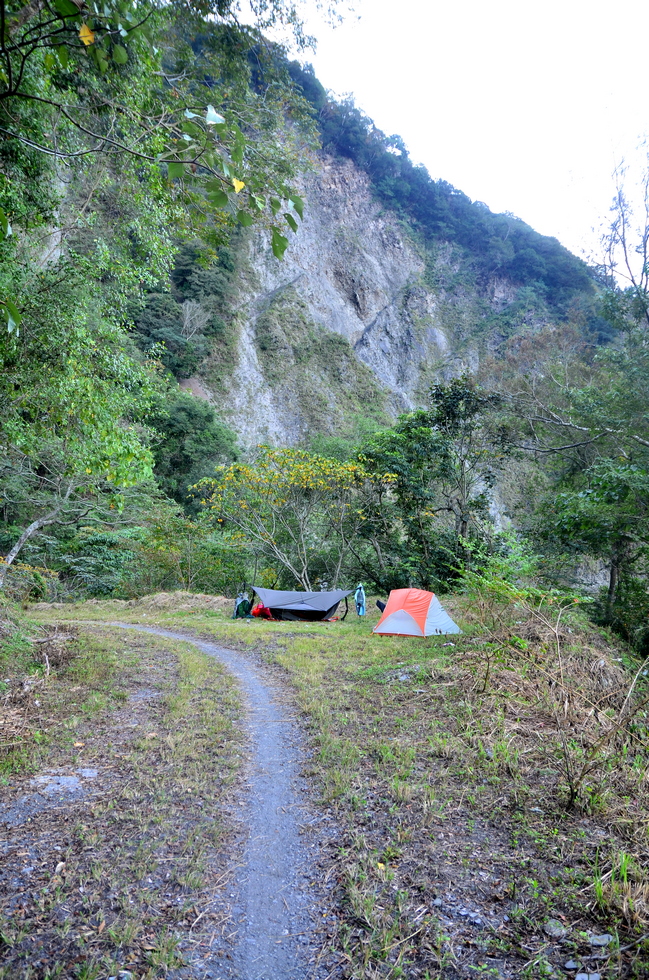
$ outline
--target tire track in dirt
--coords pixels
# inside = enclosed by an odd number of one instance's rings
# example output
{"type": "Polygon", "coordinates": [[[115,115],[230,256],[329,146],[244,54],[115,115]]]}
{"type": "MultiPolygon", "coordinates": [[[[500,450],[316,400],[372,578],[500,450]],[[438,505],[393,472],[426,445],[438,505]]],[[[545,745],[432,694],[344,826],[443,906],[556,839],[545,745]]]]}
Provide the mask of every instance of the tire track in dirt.
{"type": "Polygon", "coordinates": [[[207,655],[218,659],[240,682],[246,713],[244,727],[248,740],[248,764],[244,773],[246,783],[239,815],[247,829],[242,857],[228,890],[236,936],[231,947],[216,943],[202,963],[192,960],[192,970],[201,969],[200,980],[318,980],[338,973],[326,956],[316,923],[329,904],[319,881],[320,838],[330,838],[335,831],[326,815],[314,813],[308,799],[305,781],[300,775],[304,759],[304,739],[288,707],[278,698],[281,690],[236,652],[180,632],[119,622],[112,625],[191,643],[207,655]]]}

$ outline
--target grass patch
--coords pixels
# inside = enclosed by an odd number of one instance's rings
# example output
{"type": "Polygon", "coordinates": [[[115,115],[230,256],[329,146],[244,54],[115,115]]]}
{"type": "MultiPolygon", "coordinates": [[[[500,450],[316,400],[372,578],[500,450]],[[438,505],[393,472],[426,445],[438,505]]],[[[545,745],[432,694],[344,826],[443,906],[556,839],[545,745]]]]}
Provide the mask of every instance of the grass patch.
{"type": "MultiPolygon", "coordinates": [[[[0,978],[103,978],[127,969],[140,980],[163,976],[181,964],[197,935],[190,930],[205,903],[213,898],[215,879],[223,875],[228,829],[219,815],[238,768],[240,750],[238,693],[230,677],[214,662],[189,645],[105,627],[59,626],[58,632],[69,636],[65,654],[19,707],[29,719],[30,730],[37,712],[42,740],[30,742],[4,776],[3,818],[8,824],[0,878],[0,978]],[[35,786],[46,787],[53,776],[78,780],[77,792],[35,795],[35,786]]],[[[201,928],[210,924],[210,913],[201,916],[201,928]]]]}
{"type": "MultiPolygon", "coordinates": [[[[649,795],[644,712],[637,713],[627,728],[616,726],[633,673],[624,650],[573,612],[566,613],[560,631],[562,686],[557,683],[556,636],[513,609],[505,631],[503,613],[494,624],[482,623],[463,598],[449,597],[444,604],[466,632],[459,636],[418,639],[373,636],[369,630],[376,615],[329,624],[235,622],[202,614],[200,607],[153,609],[145,602],[128,607],[129,619],[187,628],[235,648],[257,652],[281,670],[294,691],[314,748],[306,763],[323,805],[334,809],[344,829],[337,871],[340,917],[335,941],[346,958],[350,978],[468,976],[506,966],[511,975],[540,976],[571,958],[603,976],[641,977],[648,954],[645,921],[649,795]],[[576,771],[586,762],[590,763],[571,810],[566,764],[576,771]],[[566,924],[565,934],[554,938],[544,928],[550,919],[566,924]],[[593,932],[614,937],[605,947],[591,947],[593,932]],[[559,703],[558,691],[570,694],[559,703]]],[[[66,618],[115,617],[114,604],[65,608],[66,618]]]]}

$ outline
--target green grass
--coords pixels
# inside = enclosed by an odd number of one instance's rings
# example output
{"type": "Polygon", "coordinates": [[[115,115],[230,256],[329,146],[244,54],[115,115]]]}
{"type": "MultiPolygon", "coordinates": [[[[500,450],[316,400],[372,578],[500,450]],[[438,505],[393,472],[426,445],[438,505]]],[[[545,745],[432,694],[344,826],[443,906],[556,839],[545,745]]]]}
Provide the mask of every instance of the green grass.
{"type": "Polygon", "coordinates": [[[644,928],[647,870],[642,848],[649,829],[646,743],[634,734],[606,736],[621,699],[614,686],[625,678],[614,658],[625,655],[575,613],[568,616],[562,642],[563,665],[570,688],[570,705],[558,713],[553,640],[512,612],[513,643],[501,629],[479,623],[465,599],[451,596],[444,604],[466,631],[460,636],[422,639],[374,636],[370,629],[378,614],[359,620],[352,612],[345,622],[298,624],[231,620],[194,610],[152,609],[146,601],[126,609],[109,603],[67,607],[56,614],[70,619],[119,618],[186,629],[245,652],[253,651],[281,669],[299,707],[314,751],[305,763],[320,802],[335,811],[344,831],[337,869],[340,916],[336,941],[357,980],[479,971],[489,975],[489,955],[503,955],[533,976],[542,975],[546,960],[559,967],[568,956],[562,947],[550,950],[538,924],[559,914],[571,923],[575,958],[588,952],[587,931],[623,931],[635,945],[619,976],[637,976],[647,951],[636,930],[644,928]],[[498,951],[488,934],[478,945],[443,936],[432,902],[449,889],[467,903],[480,902],[495,916],[510,915],[497,933],[498,951]],[[567,808],[566,764],[577,768],[588,758],[594,764],[581,783],[577,808],[567,808]],[[620,871],[620,852],[633,856],[634,875],[620,871]]]}
{"type": "MultiPolygon", "coordinates": [[[[238,770],[241,742],[238,723],[240,710],[236,684],[216,662],[198,653],[193,646],[102,626],[79,626],[60,661],[38,689],[38,705],[20,702],[20,710],[39,712],[44,740],[31,744],[7,771],[5,795],[12,800],[31,790],[25,776],[53,769],[67,773],[81,767],[99,772],[91,797],[57,803],[57,807],[32,814],[30,821],[7,831],[13,847],[0,870],[0,933],[2,940],[0,978],[10,980],[54,976],[103,978],[129,968],[139,980],[153,980],[181,963],[179,944],[186,943],[195,910],[213,896],[213,880],[223,874],[229,829],[220,812],[238,770]],[[13,882],[28,856],[34,869],[16,915],[13,882]],[[34,938],[39,943],[39,967],[32,967],[34,938]]],[[[202,923],[209,928],[210,915],[202,923]]]]}

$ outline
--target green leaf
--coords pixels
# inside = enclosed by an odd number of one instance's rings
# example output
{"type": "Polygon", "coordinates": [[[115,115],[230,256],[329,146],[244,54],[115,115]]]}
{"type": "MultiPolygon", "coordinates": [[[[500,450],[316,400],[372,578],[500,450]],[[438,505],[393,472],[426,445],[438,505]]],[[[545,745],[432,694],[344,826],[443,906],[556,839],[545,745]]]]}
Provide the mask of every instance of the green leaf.
{"type": "Polygon", "coordinates": [[[80,9],[70,0],[54,0],[53,5],[56,11],[63,17],[80,16],[80,9]]]}
{"type": "Polygon", "coordinates": [[[182,178],[184,174],[184,163],[175,161],[177,162],[168,162],[168,175],[170,179],[178,178],[182,178]]]}
{"type": "Polygon", "coordinates": [[[271,208],[274,214],[277,214],[281,207],[281,201],[276,197],[271,197],[270,202],[271,208]]]}
{"type": "Polygon", "coordinates": [[[237,213],[237,218],[239,222],[242,226],[247,227],[251,226],[254,222],[253,217],[247,212],[240,210],[237,213]]]}
{"type": "Polygon", "coordinates": [[[188,120],[183,120],[182,124],[182,128],[184,132],[191,136],[197,137],[203,135],[203,130],[197,125],[188,120]]]}
{"type": "Polygon", "coordinates": [[[287,222],[295,234],[298,230],[298,226],[297,222],[293,216],[289,213],[285,213],[284,216],[287,222]]]}
{"type": "Polygon", "coordinates": [[[231,150],[231,157],[234,163],[240,163],[243,161],[244,153],[244,149],[243,145],[238,144],[231,150]]]}
{"type": "Polygon", "coordinates": [[[216,112],[216,111],[212,105],[208,105],[207,108],[206,119],[206,123],[210,125],[220,125],[225,124],[225,120],[223,116],[216,112]]]}
{"type": "Polygon", "coordinates": [[[208,199],[216,208],[223,208],[227,206],[229,202],[229,199],[227,193],[221,189],[209,192],[208,193],[208,199]]]}
{"type": "Polygon", "coordinates": [[[0,81],[8,85],[9,80],[7,75],[4,69],[0,68],[0,81]]]}
{"type": "Polygon", "coordinates": [[[304,203],[303,199],[299,196],[295,194],[289,194],[288,199],[290,200],[294,207],[301,220],[303,220],[303,215],[304,203]]]}
{"type": "Polygon", "coordinates": [[[98,56],[97,61],[98,66],[101,73],[105,73],[108,67],[108,62],[103,56],[98,56]]]}
{"type": "Polygon", "coordinates": [[[260,211],[264,210],[265,205],[265,201],[263,197],[250,193],[249,198],[250,202],[260,211]]]}
{"type": "Polygon", "coordinates": [[[53,52],[48,50],[45,55],[43,60],[45,71],[51,71],[55,65],[57,60],[53,52]]]}
{"type": "Polygon", "coordinates": [[[112,52],[112,57],[114,62],[120,65],[125,65],[128,61],[128,54],[126,49],[122,45],[114,44],[112,52]]]}
{"type": "Polygon", "coordinates": [[[67,47],[62,45],[57,48],[57,53],[59,61],[61,68],[66,69],[68,65],[69,55],[67,47]]]}
{"type": "Polygon", "coordinates": [[[6,215],[4,211],[0,208],[0,230],[3,234],[5,238],[11,236],[13,232],[9,220],[6,215]]]}
{"type": "Polygon", "coordinates": [[[272,231],[271,246],[274,256],[281,260],[288,246],[288,239],[284,236],[274,227],[272,231]]]}
{"type": "Polygon", "coordinates": [[[5,297],[3,303],[4,303],[7,320],[7,328],[9,333],[17,332],[22,318],[14,302],[9,297],[5,297]]]}

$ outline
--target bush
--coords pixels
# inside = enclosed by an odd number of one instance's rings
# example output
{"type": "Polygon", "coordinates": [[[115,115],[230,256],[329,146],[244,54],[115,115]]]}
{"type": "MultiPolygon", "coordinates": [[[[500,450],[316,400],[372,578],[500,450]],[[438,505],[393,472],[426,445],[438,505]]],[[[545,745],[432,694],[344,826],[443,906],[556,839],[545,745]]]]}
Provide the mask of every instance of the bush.
{"type": "Polygon", "coordinates": [[[621,576],[613,604],[609,602],[607,588],[601,589],[594,607],[594,617],[596,621],[611,628],[643,656],[649,656],[649,595],[645,581],[636,576],[621,576]]]}
{"type": "Polygon", "coordinates": [[[197,512],[197,507],[188,500],[187,489],[204,477],[211,476],[218,464],[230,463],[237,458],[236,435],[224,424],[218,420],[213,409],[208,403],[185,392],[177,391],[151,420],[160,437],[153,449],[155,460],[155,473],[158,483],[166,494],[185,507],[186,511],[197,512]]]}

